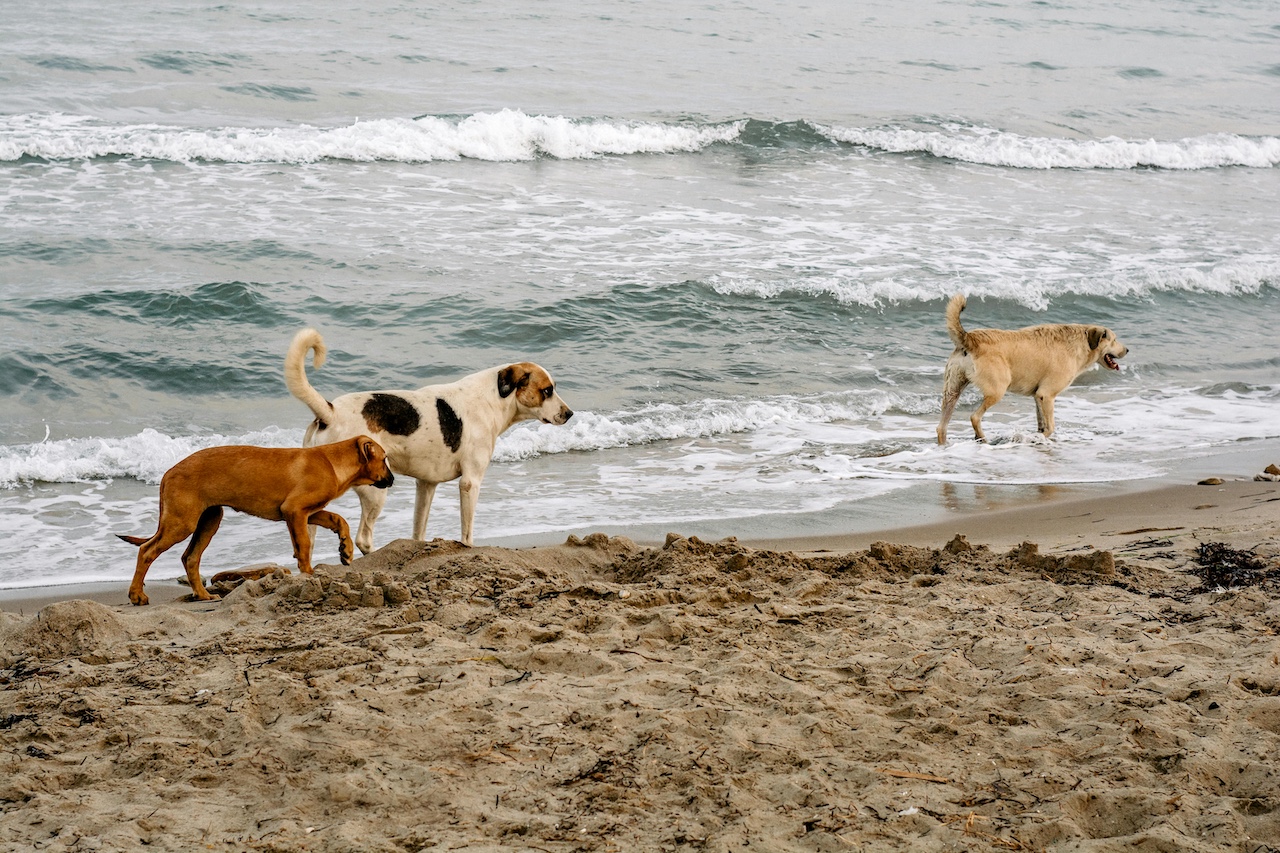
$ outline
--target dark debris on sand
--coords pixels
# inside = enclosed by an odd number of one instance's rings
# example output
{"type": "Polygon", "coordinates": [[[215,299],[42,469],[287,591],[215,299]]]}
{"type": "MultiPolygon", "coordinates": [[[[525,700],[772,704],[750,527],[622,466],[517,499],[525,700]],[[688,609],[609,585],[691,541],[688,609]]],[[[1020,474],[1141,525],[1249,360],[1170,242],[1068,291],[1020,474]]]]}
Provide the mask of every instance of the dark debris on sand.
{"type": "Polygon", "coordinates": [[[1198,546],[1192,571],[1201,581],[1201,586],[1192,592],[1199,592],[1250,587],[1267,587],[1280,589],[1280,564],[1274,561],[1270,563],[1252,551],[1238,550],[1219,542],[1205,542],[1198,546]]]}

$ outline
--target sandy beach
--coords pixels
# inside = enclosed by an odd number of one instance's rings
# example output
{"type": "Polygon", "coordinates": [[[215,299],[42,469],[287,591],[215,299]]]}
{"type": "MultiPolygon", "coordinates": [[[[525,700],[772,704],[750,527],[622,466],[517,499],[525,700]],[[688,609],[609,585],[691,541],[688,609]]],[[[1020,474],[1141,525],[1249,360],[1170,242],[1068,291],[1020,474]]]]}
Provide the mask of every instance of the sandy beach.
{"type": "Polygon", "coordinates": [[[981,507],[935,524],[817,539],[704,541],[677,535],[643,545],[605,532],[545,547],[505,548],[397,540],[348,567],[323,565],[312,578],[276,572],[238,586],[217,603],[182,603],[179,585],[152,577],[150,608],[128,607],[124,586],[9,592],[0,618],[0,848],[7,850],[609,850],[1276,850],[1280,822],[1280,482],[1233,481],[981,507]],[[1253,566],[1226,563],[1249,550],[1253,566]]]}

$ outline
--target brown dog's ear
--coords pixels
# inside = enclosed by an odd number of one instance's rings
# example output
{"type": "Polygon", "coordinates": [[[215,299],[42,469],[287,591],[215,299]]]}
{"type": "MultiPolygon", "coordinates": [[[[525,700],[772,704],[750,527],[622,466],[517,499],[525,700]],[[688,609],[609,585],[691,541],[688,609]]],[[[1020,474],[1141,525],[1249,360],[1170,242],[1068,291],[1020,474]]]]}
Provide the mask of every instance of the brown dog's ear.
{"type": "Polygon", "coordinates": [[[503,368],[499,372],[497,378],[498,393],[501,398],[505,398],[524,387],[529,382],[529,373],[518,365],[513,364],[503,368]]]}
{"type": "Polygon", "coordinates": [[[359,456],[362,461],[367,463],[373,460],[376,454],[374,448],[377,446],[373,439],[366,436],[361,436],[357,440],[359,451],[359,456]]]}
{"type": "Polygon", "coordinates": [[[1102,327],[1093,326],[1088,328],[1087,337],[1089,348],[1091,350],[1097,349],[1106,333],[1106,329],[1102,327]]]}

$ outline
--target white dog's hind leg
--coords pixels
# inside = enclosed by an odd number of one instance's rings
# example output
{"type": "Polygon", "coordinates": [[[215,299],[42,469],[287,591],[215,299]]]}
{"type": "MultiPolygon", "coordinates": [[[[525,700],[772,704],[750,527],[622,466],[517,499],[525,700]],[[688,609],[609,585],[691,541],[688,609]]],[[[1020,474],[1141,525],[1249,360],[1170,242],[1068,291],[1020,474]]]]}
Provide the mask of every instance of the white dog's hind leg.
{"type": "Polygon", "coordinates": [[[358,486],[354,488],[361,502],[361,518],[355,542],[362,554],[369,554],[373,549],[373,531],[375,523],[383,508],[387,499],[389,489],[382,489],[372,486],[358,486]]]}
{"type": "Polygon", "coordinates": [[[422,541],[426,539],[426,531],[428,519],[437,484],[421,480],[417,480],[415,508],[413,526],[413,539],[422,541]]]}

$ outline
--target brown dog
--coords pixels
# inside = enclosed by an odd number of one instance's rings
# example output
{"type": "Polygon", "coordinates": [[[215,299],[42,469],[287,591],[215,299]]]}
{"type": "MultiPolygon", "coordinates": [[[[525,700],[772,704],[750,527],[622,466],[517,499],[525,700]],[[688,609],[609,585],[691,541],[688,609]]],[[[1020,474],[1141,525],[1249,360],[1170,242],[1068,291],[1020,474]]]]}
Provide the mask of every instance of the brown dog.
{"type": "Polygon", "coordinates": [[[386,489],[394,481],[381,446],[366,435],[336,443],[303,449],[227,446],[210,448],[193,453],[167,471],[160,482],[158,531],[149,538],[119,535],[125,541],[140,547],[135,572],[129,588],[129,600],[135,605],[149,604],[143,589],[145,575],[153,561],[165,551],[190,536],[191,540],[181,559],[196,600],[213,600],[200,581],[199,566],[201,555],[220,526],[225,506],[266,520],[285,521],[291,537],[299,570],[312,573],[309,523],[333,530],[340,538],[339,554],[344,565],[350,563],[354,552],[346,520],[323,507],[354,486],[370,485],[386,489]]]}
{"type": "Polygon", "coordinates": [[[976,439],[986,441],[981,426],[982,416],[1009,391],[1035,398],[1038,430],[1047,437],[1054,431],[1054,399],[1089,366],[1099,363],[1112,370],[1120,370],[1117,361],[1129,352],[1110,330],[1102,326],[1078,324],[1046,324],[1015,330],[981,329],[967,332],[958,319],[966,304],[964,295],[954,295],[946,308],[947,329],[955,347],[945,366],[941,418],[937,431],[938,444],[946,444],[946,429],[963,389],[972,382],[983,392],[983,401],[971,417],[976,439]]]}

